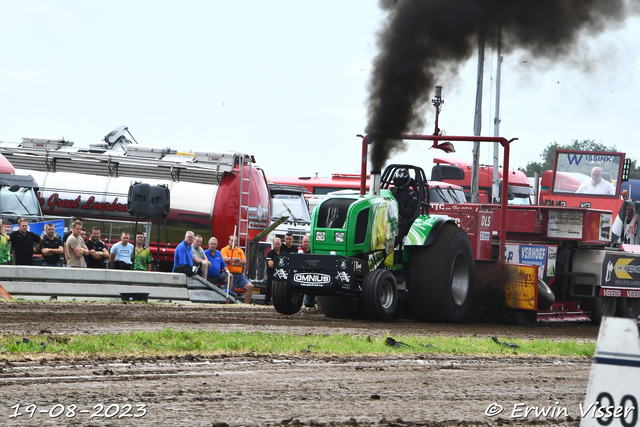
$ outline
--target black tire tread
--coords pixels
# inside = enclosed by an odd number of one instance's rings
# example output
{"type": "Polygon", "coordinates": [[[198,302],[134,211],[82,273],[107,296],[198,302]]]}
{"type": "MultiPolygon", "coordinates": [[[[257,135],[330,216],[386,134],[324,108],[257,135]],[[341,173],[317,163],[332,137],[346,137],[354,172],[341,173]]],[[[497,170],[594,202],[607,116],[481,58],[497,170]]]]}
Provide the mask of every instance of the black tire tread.
{"type": "Polygon", "coordinates": [[[296,314],[301,308],[304,296],[302,293],[294,293],[290,291],[288,283],[283,281],[276,281],[274,280],[272,284],[272,295],[274,307],[280,314],[289,315],[296,314]]]}
{"type": "Polygon", "coordinates": [[[397,306],[398,296],[397,285],[395,285],[395,279],[392,273],[386,270],[378,269],[369,273],[365,279],[363,295],[364,309],[370,319],[386,321],[390,319],[393,315],[397,306]],[[387,311],[380,305],[379,292],[378,284],[385,280],[391,280],[394,285],[394,301],[391,308],[387,311]]]}
{"type": "Polygon", "coordinates": [[[465,321],[469,313],[473,294],[474,276],[474,264],[473,253],[469,239],[465,232],[453,224],[445,224],[441,229],[431,245],[423,248],[415,248],[413,255],[410,279],[410,292],[412,304],[412,314],[414,319],[421,322],[460,323],[465,321]],[[470,277],[469,290],[464,304],[448,314],[445,304],[445,272],[447,257],[451,243],[455,240],[461,241],[461,249],[466,253],[470,277]]]}

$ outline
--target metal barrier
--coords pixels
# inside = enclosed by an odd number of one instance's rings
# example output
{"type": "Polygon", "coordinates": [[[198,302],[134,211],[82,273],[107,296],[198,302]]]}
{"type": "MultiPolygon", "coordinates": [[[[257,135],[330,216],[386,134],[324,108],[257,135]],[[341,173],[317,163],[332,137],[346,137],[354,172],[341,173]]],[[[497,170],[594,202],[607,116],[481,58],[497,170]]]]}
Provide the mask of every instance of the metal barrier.
{"type": "MultiPolygon", "coordinates": [[[[0,266],[0,283],[9,294],[14,297],[24,296],[49,298],[53,296],[62,297],[120,299],[122,293],[149,293],[148,300],[185,301],[201,303],[224,303],[227,299],[226,293],[198,276],[188,277],[181,273],[170,273],[74,268],[51,267],[0,266]]],[[[236,303],[235,298],[229,297],[229,302],[236,303]]]]}

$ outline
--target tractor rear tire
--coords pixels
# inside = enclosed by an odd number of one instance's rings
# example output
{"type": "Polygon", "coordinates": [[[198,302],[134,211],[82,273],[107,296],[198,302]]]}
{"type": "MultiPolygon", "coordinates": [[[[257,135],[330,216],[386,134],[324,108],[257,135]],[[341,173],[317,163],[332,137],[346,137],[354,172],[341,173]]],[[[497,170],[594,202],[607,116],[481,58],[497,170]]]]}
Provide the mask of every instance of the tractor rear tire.
{"type": "Polygon", "coordinates": [[[593,324],[600,325],[602,321],[603,317],[614,317],[616,313],[617,302],[617,298],[611,297],[596,296],[595,298],[591,299],[587,305],[591,313],[591,321],[593,324]]]}
{"type": "Polygon", "coordinates": [[[398,291],[396,282],[392,273],[386,270],[378,269],[368,273],[364,282],[363,301],[365,311],[370,319],[377,320],[387,321],[394,315],[398,302],[398,291]]]}
{"type": "Polygon", "coordinates": [[[283,281],[273,281],[272,286],[272,295],[274,307],[280,314],[291,315],[300,311],[304,297],[304,294],[291,291],[288,283],[283,281]]]}
{"type": "Polygon", "coordinates": [[[412,307],[412,314],[414,319],[421,322],[461,323],[467,319],[470,310],[474,285],[474,256],[469,238],[465,232],[452,224],[445,224],[439,232],[432,244],[427,247],[415,248],[412,257],[409,290],[412,307]]]}
{"type": "Polygon", "coordinates": [[[616,317],[624,318],[637,319],[640,314],[640,299],[636,298],[618,298],[616,308],[616,317]]]}
{"type": "Polygon", "coordinates": [[[545,310],[551,307],[555,301],[555,296],[549,287],[542,279],[538,278],[538,309],[545,310]]]}
{"type": "Polygon", "coordinates": [[[323,313],[327,318],[337,318],[344,319],[350,317],[351,307],[351,299],[344,297],[318,296],[319,304],[319,311],[323,313]]]}

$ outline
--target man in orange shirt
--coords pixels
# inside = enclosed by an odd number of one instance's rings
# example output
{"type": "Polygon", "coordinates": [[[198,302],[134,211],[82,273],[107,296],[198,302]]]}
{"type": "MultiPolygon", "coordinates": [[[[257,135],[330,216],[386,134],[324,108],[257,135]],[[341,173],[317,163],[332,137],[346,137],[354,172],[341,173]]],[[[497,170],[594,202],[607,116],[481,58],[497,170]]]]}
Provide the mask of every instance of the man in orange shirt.
{"type": "Polygon", "coordinates": [[[235,236],[231,235],[229,238],[229,244],[220,250],[222,256],[229,269],[233,276],[233,281],[234,285],[245,290],[245,304],[250,304],[253,291],[253,286],[243,273],[243,268],[247,263],[244,251],[236,245],[235,236]]]}

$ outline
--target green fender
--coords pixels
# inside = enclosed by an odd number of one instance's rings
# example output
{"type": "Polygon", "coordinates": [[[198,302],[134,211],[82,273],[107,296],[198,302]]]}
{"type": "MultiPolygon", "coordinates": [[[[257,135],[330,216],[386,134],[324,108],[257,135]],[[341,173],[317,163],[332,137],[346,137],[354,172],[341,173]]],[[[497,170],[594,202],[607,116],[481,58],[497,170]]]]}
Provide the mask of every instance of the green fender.
{"type": "Polygon", "coordinates": [[[428,246],[434,241],[439,231],[446,223],[450,222],[455,225],[455,222],[452,218],[445,215],[420,215],[413,223],[407,236],[404,241],[405,246],[428,246]]]}

